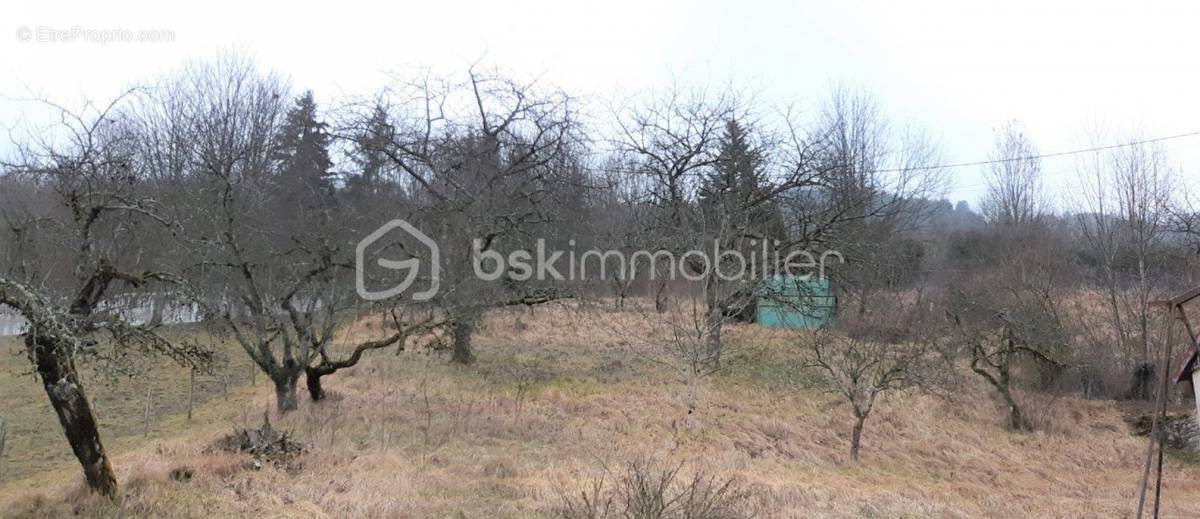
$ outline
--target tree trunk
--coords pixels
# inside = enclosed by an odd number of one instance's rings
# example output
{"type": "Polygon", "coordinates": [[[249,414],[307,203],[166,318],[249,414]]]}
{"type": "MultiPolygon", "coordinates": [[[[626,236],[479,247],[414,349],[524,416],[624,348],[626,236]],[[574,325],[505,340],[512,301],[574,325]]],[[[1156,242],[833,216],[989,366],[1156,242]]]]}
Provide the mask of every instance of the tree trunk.
{"type": "Polygon", "coordinates": [[[706,343],[708,362],[714,369],[720,367],[722,349],[721,334],[723,323],[723,310],[721,304],[719,283],[714,274],[706,284],[705,291],[706,315],[705,319],[706,343]]]}
{"type": "Polygon", "coordinates": [[[989,379],[1001,395],[1009,410],[1009,425],[1010,429],[1018,431],[1029,429],[1028,425],[1017,402],[1012,394],[1010,387],[1010,378],[1006,370],[1002,370],[998,382],[994,379],[989,379]]]}
{"type": "Polygon", "coordinates": [[[296,393],[298,377],[298,373],[293,374],[287,374],[271,377],[274,383],[277,400],[277,410],[280,415],[297,409],[298,405],[296,393]]]}
{"type": "Polygon", "coordinates": [[[1113,329],[1116,329],[1117,350],[1123,353],[1127,352],[1128,339],[1126,330],[1123,324],[1117,292],[1117,283],[1113,274],[1111,265],[1106,265],[1108,296],[1109,307],[1112,315],[1113,329]]]}
{"type": "Polygon", "coordinates": [[[1157,375],[1157,371],[1153,362],[1142,362],[1137,365],[1131,378],[1130,385],[1126,395],[1127,399],[1148,401],[1153,398],[1157,375]]]}
{"type": "Polygon", "coordinates": [[[1019,407],[1009,392],[1005,391],[1004,396],[1006,402],[1009,406],[1010,412],[1010,428],[1014,430],[1023,430],[1027,429],[1027,425],[1019,407]]]}
{"type": "Polygon", "coordinates": [[[989,377],[989,381],[997,389],[1009,410],[1009,428],[1016,431],[1020,431],[1029,429],[1022,412],[1011,391],[1011,378],[1007,369],[1002,366],[999,372],[999,380],[989,377]]]}
{"type": "Polygon", "coordinates": [[[1007,335],[1011,333],[1006,329],[1006,349],[998,363],[996,376],[994,376],[979,364],[984,357],[977,345],[970,368],[987,381],[1000,395],[1009,409],[1009,427],[1013,430],[1026,430],[1030,428],[1023,415],[1011,391],[1011,374],[1009,368],[1016,350],[1012,337],[1007,335]]]}
{"type": "Polygon", "coordinates": [[[708,363],[715,368],[720,368],[721,364],[721,327],[724,326],[724,317],[721,316],[721,304],[715,304],[708,310],[708,314],[704,320],[704,327],[707,330],[708,334],[704,340],[708,349],[708,363]]]}
{"type": "MultiPolygon", "coordinates": [[[[1010,353],[999,369],[999,382],[996,386],[1009,409],[1010,428],[1017,431],[1028,430],[1029,426],[1024,417],[1019,406],[1014,397],[1011,390],[1011,377],[1008,367],[1011,357],[1010,353]]],[[[1011,350],[1011,339],[1009,339],[1010,343],[1010,352],[1011,350]]]]}
{"type": "Polygon", "coordinates": [[[26,344],[33,354],[36,367],[50,401],[59,419],[71,448],[82,466],[89,489],[110,498],[115,498],[117,494],[117,484],[116,477],[101,440],[95,417],[81,385],[74,365],[66,346],[54,339],[30,333],[26,338],[26,344]]]}
{"type": "Polygon", "coordinates": [[[856,463],[860,461],[860,451],[861,437],[866,416],[856,416],[852,431],[850,453],[851,460],[856,463]]]}
{"type": "Polygon", "coordinates": [[[455,319],[451,326],[451,332],[453,343],[452,362],[467,365],[472,364],[475,360],[471,345],[471,341],[477,319],[473,316],[464,316],[455,319]]]}
{"type": "Polygon", "coordinates": [[[321,377],[328,373],[321,370],[310,368],[306,368],[306,385],[311,401],[317,402],[325,399],[325,393],[321,383],[321,377]]]}
{"type": "Polygon", "coordinates": [[[708,333],[707,339],[709,362],[713,368],[720,368],[721,364],[722,346],[722,319],[721,310],[719,307],[709,312],[707,317],[708,321],[706,324],[708,333]]]}
{"type": "Polygon", "coordinates": [[[668,304],[667,297],[667,281],[664,276],[664,279],[660,280],[656,287],[655,296],[655,311],[658,313],[662,313],[666,312],[668,304]]]}
{"type": "Polygon", "coordinates": [[[149,322],[152,326],[158,326],[164,322],[164,308],[166,304],[164,297],[160,296],[154,296],[151,301],[152,306],[151,309],[151,316],[149,322]]]}

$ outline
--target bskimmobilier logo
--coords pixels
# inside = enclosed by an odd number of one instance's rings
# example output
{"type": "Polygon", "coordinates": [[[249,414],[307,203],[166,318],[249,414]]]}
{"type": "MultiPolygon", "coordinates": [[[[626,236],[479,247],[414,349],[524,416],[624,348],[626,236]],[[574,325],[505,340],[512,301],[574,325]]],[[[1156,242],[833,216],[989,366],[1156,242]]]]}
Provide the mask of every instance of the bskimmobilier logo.
{"type": "Polygon", "coordinates": [[[403,219],[395,219],[386,223],[360,241],[357,245],[355,263],[356,291],[361,298],[371,301],[385,300],[404,294],[418,278],[423,263],[421,257],[412,257],[401,260],[394,260],[380,257],[375,259],[374,264],[386,270],[407,272],[398,282],[387,288],[379,290],[372,290],[367,287],[367,251],[374,245],[382,241],[395,231],[415,240],[421,245],[428,249],[429,287],[410,296],[413,301],[428,301],[438,294],[440,286],[440,253],[438,244],[422,231],[403,219]]]}
{"type": "MultiPolygon", "coordinates": [[[[777,240],[747,240],[742,248],[724,248],[718,240],[707,240],[704,246],[685,250],[602,250],[596,249],[578,250],[574,239],[559,243],[560,248],[540,238],[503,253],[495,247],[495,240],[475,239],[471,240],[470,271],[476,280],[484,282],[516,281],[559,282],[578,282],[617,279],[629,280],[644,276],[649,279],[685,280],[692,283],[711,278],[724,282],[764,281],[778,274],[786,274],[797,280],[824,279],[827,261],[845,262],[843,257],[836,249],[818,253],[784,246],[777,240]]],[[[441,286],[441,256],[438,242],[404,219],[395,219],[386,223],[360,241],[356,249],[356,290],[364,300],[377,301],[406,295],[414,301],[429,301],[437,295],[441,286]],[[423,290],[407,293],[421,277],[421,272],[428,272],[429,286],[423,290]],[[393,250],[405,254],[406,259],[388,259],[393,250]],[[367,286],[371,281],[391,286],[374,289],[367,286]]]]}

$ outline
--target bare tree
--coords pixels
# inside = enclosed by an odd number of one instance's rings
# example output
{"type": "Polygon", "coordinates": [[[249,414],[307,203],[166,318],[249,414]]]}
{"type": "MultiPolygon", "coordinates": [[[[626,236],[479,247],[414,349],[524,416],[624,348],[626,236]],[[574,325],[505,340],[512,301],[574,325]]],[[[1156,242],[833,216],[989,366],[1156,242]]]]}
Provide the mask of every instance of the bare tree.
{"type": "Polygon", "coordinates": [[[844,85],[835,85],[820,110],[816,121],[801,139],[794,137],[790,159],[793,168],[812,171],[796,195],[785,193],[784,205],[792,235],[791,248],[837,250],[845,260],[844,265],[833,265],[829,275],[847,301],[856,301],[858,314],[865,314],[872,297],[881,291],[897,289],[904,279],[914,279],[922,252],[911,234],[924,223],[929,214],[929,207],[923,200],[940,195],[944,187],[943,171],[935,166],[938,156],[936,148],[924,132],[914,126],[898,127],[886,115],[876,99],[869,92],[844,85]]]}
{"type": "Polygon", "coordinates": [[[921,386],[931,371],[934,334],[926,322],[913,322],[915,309],[910,305],[888,305],[887,319],[852,317],[840,323],[838,328],[821,328],[801,336],[798,343],[805,353],[803,367],[818,372],[830,392],[837,394],[850,404],[854,419],[850,444],[850,459],[859,462],[862,435],[866,421],[875,408],[879,398],[888,393],[921,386]]]}
{"type": "Polygon", "coordinates": [[[949,313],[954,325],[954,345],[964,350],[972,371],[987,382],[1001,398],[1007,410],[1007,426],[1014,430],[1029,430],[1032,426],[1014,393],[1017,372],[1026,360],[1040,365],[1061,366],[1061,359],[1066,354],[1069,336],[1059,305],[1058,285],[1051,272],[1044,276],[1030,276],[1023,280],[1009,269],[1002,269],[985,275],[975,273],[973,281],[965,281],[951,293],[949,313]]]}
{"type": "MultiPolygon", "coordinates": [[[[553,220],[555,204],[570,173],[578,168],[574,147],[579,135],[570,97],[560,91],[531,82],[522,82],[472,67],[462,82],[424,76],[414,80],[400,79],[380,95],[379,100],[345,125],[345,133],[360,135],[369,130],[378,105],[386,112],[390,134],[371,136],[380,140],[379,148],[410,197],[393,211],[428,234],[439,246],[439,289],[430,302],[442,311],[453,342],[452,361],[468,365],[476,359],[470,342],[480,318],[488,308],[541,304],[564,295],[552,273],[530,272],[528,276],[508,270],[503,263],[506,253],[531,254],[539,244],[535,230],[544,229],[553,220]],[[496,268],[495,275],[477,275],[480,268],[496,268]]],[[[434,258],[428,252],[397,246],[400,251],[429,265],[434,258]]]]}
{"type": "Polygon", "coordinates": [[[274,382],[278,412],[296,409],[298,380],[304,374],[311,400],[323,400],[322,378],[358,363],[368,352],[399,344],[436,322],[432,310],[391,305],[368,305],[354,293],[354,243],[364,219],[355,204],[337,204],[323,130],[311,93],[300,97],[293,111],[285,111],[287,86],[274,75],[261,73],[250,61],[238,56],[225,56],[214,62],[193,64],[143,97],[136,111],[147,136],[143,149],[148,161],[176,165],[176,181],[190,189],[186,247],[181,247],[179,262],[185,266],[190,297],[204,309],[206,317],[230,333],[255,364],[274,382]],[[365,314],[389,315],[391,328],[385,336],[339,345],[335,336],[345,317],[365,314]]]}
{"type": "Polygon", "coordinates": [[[8,205],[3,210],[17,244],[39,240],[23,234],[37,232],[41,242],[11,258],[0,277],[0,304],[14,309],[28,322],[24,335],[25,346],[91,490],[109,497],[117,497],[117,481],[99,434],[97,422],[77,370],[77,364],[109,355],[117,359],[131,351],[163,354],[194,368],[206,364],[211,353],[196,346],[171,343],[156,333],[153,322],[141,325],[130,322],[115,302],[115,295],[130,294],[158,282],[173,282],[177,277],[143,262],[141,234],[167,236],[177,228],[155,196],[160,187],[142,162],[132,154],[133,128],[118,112],[123,97],[106,106],[89,106],[80,114],[52,105],[61,115],[61,126],[44,130],[66,142],[55,146],[50,137],[30,143],[18,143],[19,158],[4,165],[8,180],[27,180],[26,188],[53,201],[54,206],[26,206],[34,211],[18,214],[8,205]],[[54,257],[67,258],[59,264],[39,260],[54,257]],[[101,334],[108,335],[107,349],[101,334]]]}
{"type": "Polygon", "coordinates": [[[1008,121],[997,133],[995,147],[989,158],[991,162],[985,171],[985,178],[987,190],[981,203],[981,209],[989,222],[1002,225],[1026,225],[1040,220],[1049,210],[1042,182],[1041,163],[1037,149],[1017,121],[1008,121]]]}
{"type": "Polygon", "coordinates": [[[1150,322],[1152,318],[1149,304],[1157,291],[1163,289],[1164,272],[1155,258],[1169,229],[1169,219],[1175,180],[1164,151],[1157,144],[1135,144],[1093,153],[1080,162],[1082,181],[1079,198],[1075,202],[1076,220],[1081,239],[1087,248],[1087,253],[1095,259],[1098,282],[1104,288],[1119,351],[1131,361],[1135,360],[1143,365],[1141,372],[1154,372],[1143,368],[1152,365],[1150,322]]]}
{"type": "MultiPolygon", "coordinates": [[[[640,224],[656,244],[656,249],[680,255],[689,250],[705,250],[704,219],[695,204],[703,175],[710,173],[720,159],[719,145],[722,131],[730,120],[744,115],[743,107],[731,91],[712,92],[702,89],[687,89],[673,86],[649,99],[613,110],[619,133],[612,143],[618,157],[632,168],[626,174],[644,179],[639,205],[645,208],[640,224]]],[[[663,265],[656,262],[648,266],[655,285],[655,309],[661,312],[667,309],[665,294],[670,275],[657,272],[664,268],[674,269],[677,265],[663,265]]],[[[710,297],[708,342],[714,353],[719,349],[720,312],[714,285],[710,297]]]]}
{"type": "MultiPolygon", "coordinates": [[[[691,250],[707,252],[704,262],[692,262],[684,267],[701,277],[708,317],[705,338],[709,346],[709,361],[719,367],[722,347],[721,330],[726,319],[751,302],[760,282],[797,265],[786,264],[795,252],[819,254],[830,249],[859,246],[869,227],[887,228],[878,235],[894,234],[899,227],[916,224],[919,207],[911,202],[940,188],[938,170],[928,167],[935,153],[918,131],[893,135],[870,95],[839,87],[809,129],[789,116],[773,128],[768,120],[758,122],[734,93],[675,89],[616,113],[619,131],[615,150],[634,166],[630,173],[648,178],[643,204],[653,210],[646,224],[653,227],[660,248],[679,255],[691,250]],[[756,252],[754,267],[728,263],[723,251],[756,252]],[[727,277],[720,273],[741,270],[742,276],[727,277]]],[[[864,266],[872,254],[866,250],[857,258],[864,266]]]]}

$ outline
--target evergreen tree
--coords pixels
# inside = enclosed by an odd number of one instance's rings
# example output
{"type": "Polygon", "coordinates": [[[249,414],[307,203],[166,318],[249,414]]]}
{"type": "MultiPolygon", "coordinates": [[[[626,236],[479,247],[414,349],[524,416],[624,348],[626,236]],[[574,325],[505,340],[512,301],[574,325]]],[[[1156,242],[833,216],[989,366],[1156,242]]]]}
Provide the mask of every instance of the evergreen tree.
{"type": "MultiPolygon", "coordinates": [[[[764,157],[762,150],[754,145],[746,128],[735,119],[726,120],[724,131],[718,142],[718,154],[712,172],[702,178],[698,202],[706,237],[717,241],[723,250],[740,250],[744,254],[757,249],[756,240],[781,240],[787,237],[781,212],[770,194],[771,186],[763,171],[764,157]]],[[[714,276],[706,285],[712,333],[719,333],[717,321],[728,316],[744,321],[752,321],[756,312],[753,293],[754,280],[748,278],[736,283],[728,283],[714,276]]],[[[719,336],[715,335],[710,340],[714,360],[719,358],[719,336]]]]}
{"type": "Polygon", "coordinates": [[[364,128],[354,135],[354,147],[352,159],[358,170],[358,174],[348,180],[347,187],[356,192],[366,192],[373,193],[377,191],[389,160],[385,151],[392,141],[394,134],[394,127],[388,122],[386,110],[381,106],[377,105],[374,109],[364,128]]]}
{"type": "Polygon", "coordinates": [[[275,155],[277,182],[287,205],[299,204],[306,208],[317,208],[327,206],[332,199],[335,187],[329,151],[330,137],[325,123],[317,119],[317,108],[311,91],[307,91],[296,99],[295,106],[289,111],[276,139],[275,155]]]}
{"type": "Polygon", "coordinates": [[[786,234],[779,209],[769,195],[769,189],[762,170],[764,159],[762,151],[752,144],[748,130],[735,119],[729,119],[719,143],[718,157],[713,171],[703,178],[699,194],[699,203],[707,227],[714,230],[731,231],[737,235],[749,234],[771,239],[782,239],[786,234]]]}

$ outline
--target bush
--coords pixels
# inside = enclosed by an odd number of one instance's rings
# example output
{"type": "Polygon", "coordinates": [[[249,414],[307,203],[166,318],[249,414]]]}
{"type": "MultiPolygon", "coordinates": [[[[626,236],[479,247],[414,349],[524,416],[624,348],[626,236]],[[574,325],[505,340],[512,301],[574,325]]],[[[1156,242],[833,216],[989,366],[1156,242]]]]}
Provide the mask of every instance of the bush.
{"type": "Polygon", "coordinates": [[[685,476],[681,465],[669,466],[642,459],[627,464],[619,475],[606,471],[574,491],[560,491],[561,504],[556,514],[563,519],[601,519],[612,518],[635,519],[735,519],[752,517],[752,493],[735,477],[723,478],[697,471],[685,476]]]}

